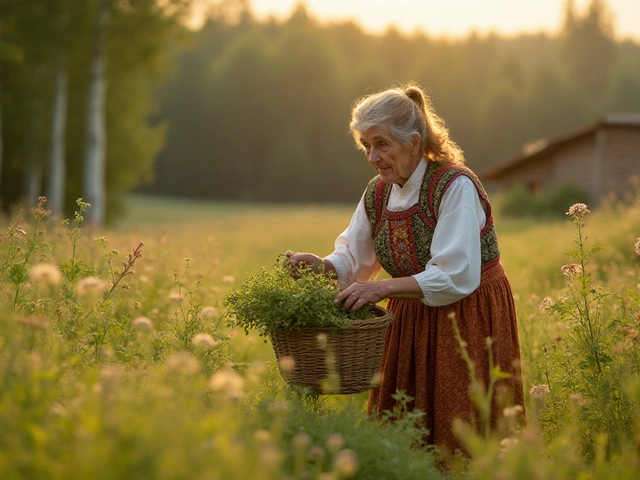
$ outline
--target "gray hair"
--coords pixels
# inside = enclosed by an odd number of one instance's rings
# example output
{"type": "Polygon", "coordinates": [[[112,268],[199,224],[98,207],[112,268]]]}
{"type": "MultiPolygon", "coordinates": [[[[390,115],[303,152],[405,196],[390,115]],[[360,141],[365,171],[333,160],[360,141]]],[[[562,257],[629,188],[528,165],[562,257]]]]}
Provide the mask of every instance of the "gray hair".
{"type": "Polygon", "coordinates": [[[428,130],[424,110],[424,95],[419,88],[411,87],[404,89],[396,87],[363,97],[353,105],[350,125],[350,129],[358,147],[362,148],[359,142],[359,135],[373,127],[384,124],[388,125],[391,132],[398,141],[406,146],[410,145],[415,134],[420,134],[421,151],[425,151],[428,135],[428,130]]]}
{"type": "Polygon", "coordinates": [[[418,84],[410,84],[403,87],[393,87],[377,93],[362,97],[353,105],[350,125],[350,129],[357,146],[362,149],[359,139],[360,135],[375,126],[388,125],[391,133],[400,143],[406,146],[411,145],[414,135],[419,133],[421,150],[427,159],[434,161],[461,164],[465,162],[463,153],[459,146],[451,139],[444,121],[436,112],[430,99],[418,84]]]}

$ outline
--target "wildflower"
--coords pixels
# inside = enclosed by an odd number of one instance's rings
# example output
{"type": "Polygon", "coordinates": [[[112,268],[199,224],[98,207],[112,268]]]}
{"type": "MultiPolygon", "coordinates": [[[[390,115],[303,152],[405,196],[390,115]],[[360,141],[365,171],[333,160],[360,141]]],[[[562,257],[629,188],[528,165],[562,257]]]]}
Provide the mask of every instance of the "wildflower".
{"type": "Polygon", "coordinates": [[[322,349],[326,348],[327,344],[327,337],[326,333],[319,333],[316,337],[317,340],[319,345],[322,349]]]}
{"type": "Polygon", "coordinates": [[[333,433],[328,436],[326,440],[325,444],[330,451],[334,452],[340,450],[344,446],[345,442],[344,438],[341,434],[337,433],[333,433]]]}
{"type": "Polygon", "coordinates": [[[222,282],[226,284],[231,284],[236,282],[235,277],[234,277],[230,275],[226,275],[222,277],[222,282]]]}
{"type": "Polygon", "coordinates": [[[244,386],[244,380],[238,373],[231,369],[225,369],[217,372],[209,379],[209,386],[212,390],[225,392],[230,395],[235,396],[240,395],[244,386]]]}
{"type": "Polygon", "coordinates": [[[292,440],[293,445],[296,449],[305,450],[310,446],[311,442],[311,438],[307,433],[302,432],[295,435],[292,440]]]}
{"type": "Polygon", "coordinates": [[[285,372],[292,372],[295,368],[295,361],[294,357],[290,356],[282,356],[278,361],[279,366],[282,371],[285,372]]]}
{"type": "Polygon", "coordinates": [[[76,291],[78,295],[83,296],[97,296],[101,294],[106,290],[107,286],[106,282],[98,277],[93,276],[89,276],[84,278],[79,281],[76,287],[76,291]]]}
{"type": "Polygon", "coordinates": [[[638,255],[640,255],[640,236],[636,241],[635,246],[634,244],[635,252],[638,255]]]}
{"type": "Polygon", "coordinates": [[[546,395],[550,393],[550,389],[548,385],[544,384],[539,384],[541,385],[535,385],[535,386],[531,388],[530,393],[532,396],[544,398],[546,395]]]}
{"type": "Polygon", "coordinates": [[[21,238],[25,236],[26,236],[27,232],[24,229],[20,228],[16,228],[13,230],[11,230],[10,234],[12,238],[21,238]]]}
{"type": "Polygon", "coordinates": [[[182,299],[181,295],[179,292],[175,291],[171,291],[168,296],[169,300],[174,302],[179,303],[182,299]]]}
{"type": "Polygon", "coordinates": [[[166,364],[171,370],[182,373],[186,375],[193,375],[199,371],[200,367],[200,363],[194,356],[187,352],[179,352],[171,355],[166,359],[166,364]]]}
{"type": "Polygon", "coordinates": [[[64,417],[67,416],[67,411],[63,405],[59,403],[55,403],[50,407],[50,412],[55,415],[60,417],[64,417]]]}
{"type": "Polygon", "coordinates": [[[346,477],[350,477],[355,475],[359,468],[359,462],[358,457],[356,452],[350,449],[346,449],[337,453],[334,459],[333,466],[335,471],[337,472],[342,476],[346,477]]]}
{"type": "Polygon", "coordinates": [[[153,330],[153,323],[149,318],[145,317],[138,317],[134,319],[133,323],[136,328],[140,330],[153,330]]]}
{"type": "Polygon", "coordinates": [[[138,310],[142,308],[142,306],[141,302],[137,301],[135,301],[134,304],[134,309],[137,309],[138,310]]]}
{"type": "Polygon", "coordinates": [[[266,445],[260,449],[259,456],[261,464],[270,469],[272,469],[280,465],[284,457],[283,452],[277,447],[273,445],[266,445]]]}
{"type": "Polygon", "coordinates": [[[273,401],[269,406],[269,411],[275,414],[279,414],[281,415],[287,413],[289,410],[289,404],[285,402],[279,401],[273,401]]]}
{"type": "Polygon", "coordinates": [[[326,456],[326,452],[325,451],[322,447],[315,445],[309,449],[309,458],[313,461],[317,462],[321,462],[326,456]]]}
{"type": "Polygon", "coordinates": [[[29,316],[27,317],[23,317],[19,319],[19,323],[24,326],[36,330],[47,330],[50,325],[47,320],[40,317],[34,316],[29,316]]]}
{"type": "Polygon", "coordinates": [[[212,318],[217,317],[218,315],[218,311],[215,307],[211,306],[206,306],[202,309],[202,313],[205,317],[212,318]]]}
{"type": "Polygon", "coordinates": [[[268,430],[261,429],[254,432],[254,438],[257,442],[262,443],[268,443],[271,439],[271,434],[268,430]]]}
{"type": "Polygon", "coordinates": [[[500,442],[500,450],[498,454],[499,459],[500,458],[504,458],[504,455],[505,457],[507,451],[515,446],[520,442],[517,438],[509,437],[505,437],[507,438],[503,438],[500,442]]]}
{"type": "Polygon", "coordinates": [[[574,276],[582,272],[582,268],[579,264],[571,263],[572,264],[568,264],[561,267],[561,270],[564,275],[568,277],[574,276]]]}
{"type": "Polygon", "coordinates": [[[370,381],[370,386],[373,388],[379,387],[381,383],[382,379],[382,373],[378,370],[372,377],[370,381]]]}
{"type": "Polygon", "coordinates": [[[513,406],[504,408],[503,413],[503,415],[507,418],[514,418],[521,414],[524,410],[522,406],[520,405],[515,405],[513,406]]]}
{"type": "Polygon", "coordinates": [[[577,406],[585,406],[589,405],[590,401],[582,396],[581,394],[577,393],[573,393],[571,394],[570,394],[569,398],[572,403],[577,406]]]}
{"type": "Polygon", "coordinates": [[[628,336],[629,338],[634,339],[638,338],[639,333],[636,329],[629,327],[621,327],[620,329],[622,333],[624,336],[628,336]]]}
{"type": "Polygon", "coordinates": [[[568,216],[573,219],[578,219],[591,212],[588,209],[586,204],[582,203],[576,203],[570,207],[567,213],[568,216]]]}
{"type": "Polygon", "coordinates": [[[211,335],[207,333],[197,333],[192,339],[192,344],[198,347],[207,349],[212,348],[218,344],[219,342],[213,339],[211,335]]]}
{"type": "Polygon", "coordinates": [[[553,300],[549,297],[548,296],[544,298],[540,304],[539,309],[539,311],[543,312],[544,311],[549,311],[553,303],[553,300]]]}
{"type": "Polygon", "coordinates": [[[44,263],[42,264],[36,265],[30,269],[29,275],[31,280],[32,281],[38,284],[55,286],[59,284],[62,279],[62,275],[58,267],[53,264],[44,263]]]}

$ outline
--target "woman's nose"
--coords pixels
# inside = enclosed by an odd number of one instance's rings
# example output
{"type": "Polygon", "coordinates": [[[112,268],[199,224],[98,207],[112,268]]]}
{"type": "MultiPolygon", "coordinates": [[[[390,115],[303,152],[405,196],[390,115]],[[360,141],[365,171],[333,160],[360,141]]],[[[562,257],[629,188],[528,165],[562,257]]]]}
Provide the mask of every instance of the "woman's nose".
{"type": "Polygon", "coordinates": [[[379,156],[377,150],[373,148],[371,148],[367,153],[367,158],[368,162],[372,164],[376,163],[379,159],[379,156]]]}

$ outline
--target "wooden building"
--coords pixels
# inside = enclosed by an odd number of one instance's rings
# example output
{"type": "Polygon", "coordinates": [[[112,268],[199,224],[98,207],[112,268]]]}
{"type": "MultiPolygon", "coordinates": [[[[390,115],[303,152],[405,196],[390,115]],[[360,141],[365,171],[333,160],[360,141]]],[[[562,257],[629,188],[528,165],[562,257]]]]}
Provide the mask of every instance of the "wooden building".
{"type": "Polygon", "coordinates": [[[561,136],[539,140],[524,145],[520,154],[503,162],[498,163],[478,172],[482,181],[498,191],[506,191],[517,185],[523,185],[532,192],[542,192],[569,184],[572,184],[588,192],[592,203],[597,205],[603,198],[613,194],[619,196],[633,190],[633,179],[640,179],[640,113],[618,113],[605,115],[597,122],[561,136]]]}

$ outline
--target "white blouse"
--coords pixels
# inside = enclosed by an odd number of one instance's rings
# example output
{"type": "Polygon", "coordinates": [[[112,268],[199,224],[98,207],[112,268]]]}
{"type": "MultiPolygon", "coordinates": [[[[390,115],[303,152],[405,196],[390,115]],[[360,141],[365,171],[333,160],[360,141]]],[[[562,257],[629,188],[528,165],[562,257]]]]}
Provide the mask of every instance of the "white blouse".
{"type": "MultiPolygon", "coordinates": [[[[442,198],[431,246],[431,258],[422,272],[413,275],[423,292],[423,302],[430,306],[441,306],[453,303],[469,295],[480,285],[481,269],[480,230],[485,226],[486,218],[475,184],[464,174],[454,179],[442,198]]],[[[326,257],[335,267],[338,275],[338,285],[342,290],[355,281],[363,282],[377,277],[382,268],[376,258],[370,222],[366,213],[363,194],[349,225],[336,239],[334,252],[326,257]]],[[[428,163],[423,159],[403,187],[393,183],[386,208],[392,212],[405,211],[418,202],[423,177],[428,163]]]]}

